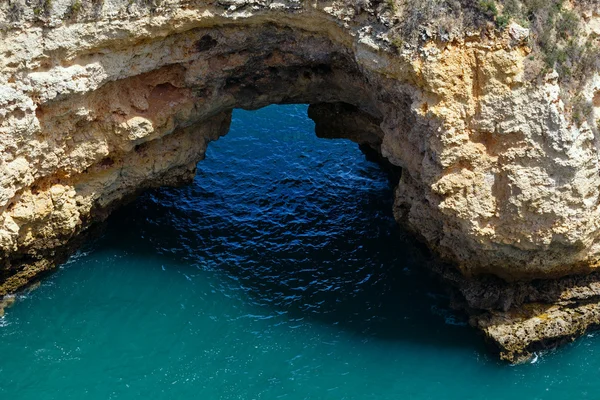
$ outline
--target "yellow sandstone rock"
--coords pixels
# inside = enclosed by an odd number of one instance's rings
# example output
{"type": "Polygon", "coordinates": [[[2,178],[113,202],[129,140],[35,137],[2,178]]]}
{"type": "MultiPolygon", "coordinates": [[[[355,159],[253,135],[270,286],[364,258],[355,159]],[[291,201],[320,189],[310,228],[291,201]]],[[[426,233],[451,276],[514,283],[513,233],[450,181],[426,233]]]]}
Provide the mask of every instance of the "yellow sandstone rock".
{"type": "MultiPolygon", "coordinates": [[[[398,220],[407,224],[441,256],[461,270],[440,273],[453,281],[470,306],[489,313],[473,322],[500,344],[509,334],[499,332],[498,315],[528,302],[525,296],[514,298],[520,281],[557,278],[594,271],[600,264],[600,174],[598,162],[598,127],[587,122],[573,124],[566,111],[557,73],[549,73],[536,83],[525,78],[529,31],[514,23],[501,33],[466,34],[445,40],[425,38],[420,45],[397,48],[392,42],[392,17],[366,3],[239,0],[221,2],[162,0],[153,10],[127,0],[114,0],[85,4],[84,15],[76,16],[69,0],[54,0],[41,17],[25,6],[20,10],[0,5],[0,256],[3,261],[0,276],[0,296],[14,291],[48,269],[90,225],[105,218],[110,210],[147,188],[189,182],[209,142],[227,133],[232,107],[252,109],[275,103],[310,103],[319,132],[324,125],[340,127],[329,135],[345,137],[367,145],[388,162],[403,169],[395,194],[394,212],[398,220]],[[363,125],[354,128],[319,111],[328,104],[348,105],[337,115],[363,125]],[[473,295],[480,284],[499,295],[489,305],[482,294],[473,295]],[[476,277],[487,274],[501,278],[491,283],[476,277]]],[[[588,79],[581,95],[593,105],[593,120],[600,119],[600,77],[596,74],[588,79]]],[[[547,333],[504,345],[506,352],[526,354],[529,345],[551,335],[547,333]]],[[[598,32],[598,14],[585,14],[587,34],[598,32]]],[[[574,290],[567,277],[558,283],[565,291],[574,290]]],[[[534,324],[551,322],[555,311],[534,324]]]]}

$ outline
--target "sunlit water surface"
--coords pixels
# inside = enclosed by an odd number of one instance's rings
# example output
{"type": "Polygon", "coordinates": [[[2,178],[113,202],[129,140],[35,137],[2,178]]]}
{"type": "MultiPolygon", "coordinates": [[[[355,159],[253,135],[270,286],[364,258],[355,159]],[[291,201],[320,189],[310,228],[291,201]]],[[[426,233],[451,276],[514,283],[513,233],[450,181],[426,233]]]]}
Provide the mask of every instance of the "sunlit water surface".
{"type": "Polygon", "coordinates": [[[152,191],[111,217],[105,236],[88,246],[33,291],[23,294],[0,322],[0,399],[533,399],[600,398],[600,341],[589,336],[554,353],[540,356],[535,363],[511,367],[489,356],[477,335],[448,309],[446,296],[420,267],[429,257],[395,223],[391,214],[392,193],[385,175],[375,164],[366,161],[353,142],[317,139],[305,106],[273,106],[255,112],[235,111],[231,133],[210,146],[193,185],[152,191]]]}

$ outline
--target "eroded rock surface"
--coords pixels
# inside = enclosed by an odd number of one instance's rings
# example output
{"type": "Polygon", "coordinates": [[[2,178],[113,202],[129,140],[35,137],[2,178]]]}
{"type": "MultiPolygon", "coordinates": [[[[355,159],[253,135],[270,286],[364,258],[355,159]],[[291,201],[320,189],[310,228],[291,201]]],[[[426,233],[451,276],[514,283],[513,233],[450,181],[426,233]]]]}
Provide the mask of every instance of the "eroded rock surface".
{"type": "MultiPolygon", "coordinates": [[[[38,10],[22,5],[16,18],[10,4],[0,7],[0,107],[0,295],[10,294],[53,266],[56,258],[92,224],[105,218],[112,209],[146,188],[189,182],[209,143],[227,132],[232,108],[253,109],[275,103],[309,103],[319,131],[354,140],[403,170],[395,192],[395,214],[454,267],[439,272],[461,295],[460,304],[474,316],[472,320],[511,359],[521,358],[550,338],[554,342],[571,337],[598,323],[597,274],[587,275],[585,283],[565,276],[594,272],[600,261],[598,131],[594,122],[573,123],[564,110],[557,73],[548,73],[541,82],[531,83],[524,78],[525,61],[530,53],[527,30],[514,24],[502,33],[467,34],[446,41],[424,40],[420,46],[398,48],[389,32],[393,24],[380,3],[230,0],[217,2],[166,0],[143,7],[127,0],[85,3],[86,18],[75,16],[72,1],[53,0],[48,9],[38,10]]],[[[582,95],[593,105],[591,122],[600,117],[600,76],[589,77],[582,95]]],[[[591,31],[597,16],[589,15],[591,31]]]]}

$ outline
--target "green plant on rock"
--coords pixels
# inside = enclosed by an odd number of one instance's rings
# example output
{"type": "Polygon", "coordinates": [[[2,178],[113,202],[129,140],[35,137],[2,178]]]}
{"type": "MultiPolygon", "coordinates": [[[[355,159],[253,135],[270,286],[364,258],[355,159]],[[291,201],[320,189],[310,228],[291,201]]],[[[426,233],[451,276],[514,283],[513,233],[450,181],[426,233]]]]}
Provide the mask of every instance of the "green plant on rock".
{"type": "Polygon", "coordinates": [[[512,20],[516,20],[520,25],[524,26],[528,26],[529,24],[525,17],[522,13],[522,8],[521,3],[517,0],[505,0],[505,1],[502,7],[502,14],[497,16],[495,21],[498,29],[502,30],[506,29],[512,20]]]}
{"type": "Polygon", "coordinates": [[[389,9],[393,12],[395,13],[397,10],[395,0],[386,0],[386,4],[389,9]]]}
{"type": "Polygon", "coordinates": [[[75,18],[81,11],[83,7],[83,4],[81,0],[74,0],[74,1],[70,6],[67,12],[66,16],[69,18],[75,18]]]}
{"type": "Polygon", "coordinates": [[[52,0],[40,0],[38,4],[33,10],[35,17],[39,17],[43,15],[49,15],[52,7],[52,0]]]}
{"type": "Polygon", "coordinates": [[[503,15],[498,16],[496,19],[496,24],[499,29],[502,30],[506,29],[510,23],[511,19],[511,17],[503,14],[503,15]]]}
{"type": "Polygon", "coordinates": [[[593,111],[593,105],[588,101],[581,95],[577,95],[572,101],[571,107],[572,113],[572,118],[576,125],[580,125],[592,115],[593,111]]]}
{"type": "Polygon", "coordinates": [[[392,45],[396,50],[397,51],[401,50],[404,45],[405,42],[404,41],[401,37],[395,35],[390,38],[390,41],[392,45]]]}
{"type": "Polygon", "coordinates": [[[570,38],[576,36],[579,30],[580,21],[577,15],[571,11],[564,11],[559,14],[559,18],[557,19],[556,28],[557,34],[560,38],[565,40],[570,38]]]}
{"type": "Polygon", "coordinates": [[[78,14],[82,7],[83,6],[81,0],[75,0],[73,4],[71,5],[70,10],[71,14],[74,15],[78,14]]]}
{"type": "Polygon", "coordinates": [[[498,16],[498,9],[496,4],[494,0],[480,0],[478,4],[480,11],[490,18],[494,18],[498,16]]]}
{"type": "Polygon", "coordinates": [[[504,15],[512,17],[519,17],[521,14],[521,6],[518,0],[506,0],[503,6],[503,15],[504,15]]]}
{"type": "MultiPolygon", "coordinates": [[[[393,34],[389,35],[391,47],[398,49],[431,39],[439,41],[452,40],[453,36],[468,31],[490,32],[493,27],[500,31],[505,30],[513,21],[530,30],[528,43],[532,56],[525,61],[524,70],[526,78],[532,81],[540,78],[555,69],[559,75],[559,83],[564,92],[563,97],[566,103],[581,90],[589,78],[600,71],[600,38],[592,36],[586,38],[579,16],[584,12],[600,12],[600,0],[578,0],[574,1],[560,0],[384,0],[385,8],[397,14],[400,22],[392,28],[393,34]]],[[[581,121],[587,119],[586,114],[591,108],[578,105],[568,108],[574,112],[574,118],[581,121]]]]}

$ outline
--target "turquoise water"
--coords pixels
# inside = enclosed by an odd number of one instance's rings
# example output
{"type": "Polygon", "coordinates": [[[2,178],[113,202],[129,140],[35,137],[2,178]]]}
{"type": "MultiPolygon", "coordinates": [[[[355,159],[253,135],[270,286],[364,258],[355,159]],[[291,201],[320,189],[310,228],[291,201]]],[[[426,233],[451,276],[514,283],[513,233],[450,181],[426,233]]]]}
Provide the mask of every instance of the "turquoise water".
{"type": "Polygon", "coordinates": [[[354,143],[316,139],[305,106],[272,106],[255,112],[235,111],[230,134],[211,144],[193,185],[177,189],[168,188],[150,192],[112,216],[103,237],[90,244],[32,291],[21,295],[0,321],[0,399],[507,399],[531,399],[600,398],[600,341],[591,335],[555,352],[538,357],[536,363],[510,367],[487,353],[478,335],[448,309],[446,296],[420,267],[430,256],[396,225],[391,214],[392,193],[386,177],[375,164],[366,161],[354,143]]]}

